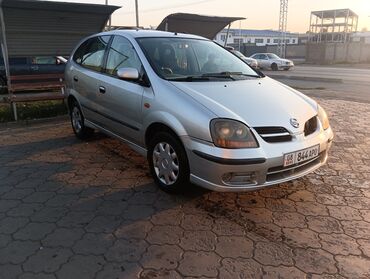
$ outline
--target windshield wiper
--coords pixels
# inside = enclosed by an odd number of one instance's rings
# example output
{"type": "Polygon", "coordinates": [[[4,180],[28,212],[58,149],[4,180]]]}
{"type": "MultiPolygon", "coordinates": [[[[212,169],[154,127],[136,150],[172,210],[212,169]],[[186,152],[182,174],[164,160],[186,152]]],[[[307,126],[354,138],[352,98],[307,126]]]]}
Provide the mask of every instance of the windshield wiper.
{"type": "Polygon", "coordinates": [[[257,75],[253,75],[245,74],[241,72],[228,72],[224,71],[226,72],[214,73],[207,73],[202,75],[202,76],[209,77],[229,78],[233,80],[235,80],[236,79],[232,76],[241,76],[250,77],[259,78],[261,77],[257,75]]]}
{"type": "Polygon", "coordinates": [[[169,78],[166,80],[173,81],[185,81],[189,82],[196,81],[208,81],[210,80],[209,77],[201,76],[186,76],[182,77],[179,77],[169,78]]]}

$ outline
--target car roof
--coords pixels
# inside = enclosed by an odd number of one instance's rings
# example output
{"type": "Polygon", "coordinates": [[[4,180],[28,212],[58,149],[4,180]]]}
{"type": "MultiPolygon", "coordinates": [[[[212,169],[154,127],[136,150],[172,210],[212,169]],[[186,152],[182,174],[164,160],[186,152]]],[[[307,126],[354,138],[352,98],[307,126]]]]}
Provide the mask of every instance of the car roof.
{"type": "Polygon", "coordinates": [[[115,30],[99,33],[99,35],[122,35],[128,37],[134,38],[155,37],[181,38],[198,39],[208,40],[209,39],[200,36],[189,34],[179,33],[160,31],[156,30],[134,29],[130,29],[126,30],[115,30]]]}
{"type": "Polygon", "coordinates": [[[252,55],[258,55],[262,54],[266,55],[271,54],[275,54],[273,53],[256,53],[252,55]]]}

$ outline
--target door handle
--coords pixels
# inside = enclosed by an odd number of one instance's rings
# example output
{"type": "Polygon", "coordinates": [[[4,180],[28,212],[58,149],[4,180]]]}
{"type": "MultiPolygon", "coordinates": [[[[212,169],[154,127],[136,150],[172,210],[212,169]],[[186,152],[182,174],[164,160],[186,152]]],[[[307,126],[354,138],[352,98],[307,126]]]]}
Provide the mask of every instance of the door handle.
{"type": "Polygon", "coordinates": [[[99,92],[103,94],[107,93],[106,92],[106,88],[102,86],[99,86],[99,92]]]}
{"type": "Polygon", "coordinates": [[[78,77],[76,76],[74,76],[73,79],[75,82],[78,82],[78,77]]]}

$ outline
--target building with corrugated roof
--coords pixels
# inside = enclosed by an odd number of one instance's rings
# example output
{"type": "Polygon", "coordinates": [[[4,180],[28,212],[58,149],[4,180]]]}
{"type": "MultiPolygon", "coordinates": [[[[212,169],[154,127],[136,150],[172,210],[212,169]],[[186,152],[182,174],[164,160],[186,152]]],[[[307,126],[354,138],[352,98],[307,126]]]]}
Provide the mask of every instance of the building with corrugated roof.
{"type": "MultiPolygon", "coordinates": [[[[223,45],[225,44],[226,36],[228,35],[227,44],[251,44],[259,46],[273,45],[277,45],[280,39],[281,32],[273,30],[264,30],[242,29],[230,29],[228,33],[226,28],[216,35],[214,40],[218,43],[223,45]]],[[[286,35],[286,44],[291,45],[298,44],[298,40],[299,34],[297,33],[292,33],[288,32],[286,35]]]]}

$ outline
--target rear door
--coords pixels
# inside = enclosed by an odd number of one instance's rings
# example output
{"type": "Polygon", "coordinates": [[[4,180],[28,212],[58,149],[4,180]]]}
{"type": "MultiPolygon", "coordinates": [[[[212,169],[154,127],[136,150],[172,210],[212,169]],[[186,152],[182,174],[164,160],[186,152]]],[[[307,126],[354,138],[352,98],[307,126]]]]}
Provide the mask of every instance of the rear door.
{"type": "Polygon", "coordinates": [[[10,60],[9,61],[10,74],[11,76],[22,75],[29,75],[31,74],[30,67],[29,58],[25,57],[12,57],[8,59],[10,60]]]}
{"type": "Polygon", "coordinates": [[[96,36],[98,37],[93,37],[87,40],[77,49],[72,58],[74,62],[78,64],[76,67],[72,67],[70,74],[72,79],[73,89],[77,93],[79,102],[85,118],[101,126],[104,126],[105,118],[100,114],[102,103],[103,93],[99,91],[99,87],[105,76],[102,72],[105,53],[107,47],[111,36],[96,36]]]}

